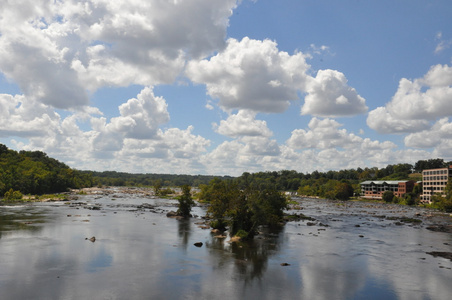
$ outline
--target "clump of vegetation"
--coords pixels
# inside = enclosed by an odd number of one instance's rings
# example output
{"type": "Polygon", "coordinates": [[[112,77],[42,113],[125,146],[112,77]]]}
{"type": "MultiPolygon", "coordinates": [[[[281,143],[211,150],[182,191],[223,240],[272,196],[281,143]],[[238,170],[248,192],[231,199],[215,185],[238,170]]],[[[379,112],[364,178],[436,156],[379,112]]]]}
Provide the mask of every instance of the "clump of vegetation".
{"type": "Polygon", "coordinates": [[[382,195],[382,200],[386,202],[387,203],[389,203],[394,202],[394,198],[395,196],[393,192],[394,191],[385,191],[382,195]]]}
{"type": "Polygon", "coordinates": [[[231,235],[238,235],[243,239],[248,239],[253,237],[257,232],[258,226],[263,225],[278,226],[283,219],[283,212],[287,205],[286,198],[274,187],[269,186],[261,188],[247,184],[240,186],[238,182],[230,181],[222,181],[218,179],[214,179],[207,185],[201,187],[200,198],[210,203],[208,210],[208,214],[212,218],[211,227],[222,230],[228,227],[231,235]]]}
{"type": "Polygon", "coordinates": [[[195,204],[195,203],[192,198],[191,193],[191,187],[188,185],[183,185],[182,188],[182,195],[178,198],[179,203],[179,207],[177,213],[178,215],[186,217],[190,216],[190,213],[192,208],[195,204]]]}
{"type": "Polygon", "coordinates": [[[23,194],[20,191],[14,190],[11,188],[11,189],[6,192],[5,191],[4,197],[4,201],[17,201],[22,199],[23,198],[23,194]]]}
{"type": "Polygon", "coordinates": [[[163,188],[165,189],[160,189],[159,194],[160,196],[165,197],[169,195],[173,194],[176,192],[173,189],[169,188],[163,188]]]}
{"type": "Polygon", "coordinates": [[[341,200],[348,200],[354,195],[355,191],[358,187],[353,187],[351,183],[347,180],[340,180],[319,178],[318,180],[314,180],[310,179],[306,181],[303,181],[297,192],[299,195],[321,197],[321,198],[341,200]]]}
{"type": "Polygon", "coordinates": [[[448,183],[445,188],[444,193],[444,195],[438,194],[440,193],[434,194],[431,198],[432,202],[431,207],[447,212],[452,212],[452,178],[449,178],[448,183]]]}
{"type": "Polygon", "coordinates": [[[406,217],[405,218],[401,218],[400,221],[404,223],[422,223],[422,220],[414,218],[410,218],[406,217]]]}

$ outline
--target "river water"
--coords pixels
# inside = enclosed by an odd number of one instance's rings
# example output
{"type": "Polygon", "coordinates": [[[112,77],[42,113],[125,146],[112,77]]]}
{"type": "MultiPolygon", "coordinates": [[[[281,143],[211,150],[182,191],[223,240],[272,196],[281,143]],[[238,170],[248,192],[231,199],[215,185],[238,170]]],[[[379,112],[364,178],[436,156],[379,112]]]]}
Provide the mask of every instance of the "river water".
{"type": "MultiPolygon", "coordinates": [[[[299,205],[288,213],[301,213],[314,219],[289,222],[280,231],[272,232],[265,229],[250,243],[230,243],[228,238],[219,238],[203,227],[201,216],[182,221],[166,217],[166,212],[177,209],[175,200],[154,199],[144,194],[123,193],[121,189],[97,195],[81,195],[78,200],[67,202],[48,202],[11,206],[0,206],[0,299],[329,299],[452,299],[452,260],[433,256],[427,252],[452,252],[452,233],[429,231],[428,226],[437,222],[427,210],[406,207],[300,199],[299,205]],[[423,222],[400,221],[401,216],[417,218],[423,222]],[[194,246],[195,242],[203,242],[201,247],[194,246]],[[96,241],[86,240],[94,236],[96,241]]],[[[203,207],[195,207],[192,213],[198,216],[206,215],[203,207]]],[[[451,222],[445,216],[441,222],[451,222]]]]}

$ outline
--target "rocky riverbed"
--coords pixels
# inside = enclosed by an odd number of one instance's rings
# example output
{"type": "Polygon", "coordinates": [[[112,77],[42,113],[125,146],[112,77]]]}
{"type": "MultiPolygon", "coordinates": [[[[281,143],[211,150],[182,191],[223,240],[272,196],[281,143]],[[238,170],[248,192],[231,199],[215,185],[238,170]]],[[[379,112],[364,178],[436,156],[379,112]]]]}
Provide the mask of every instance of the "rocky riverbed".
{"type": "Polygon", "coordinates": [[[94,189],[72,192],[68,201],[52,201],[0,206],[0,288],[5,299],[59,299],[63,298],[106,299],[139,299],[143,298],[164,299],[200,299],[216,297],[231,299],[255,298],[264,299],[282,298],[289,299],[449,299],[452,276],[451,215],[427,209],[380,203],[331,201],[319,199],[295,199],[287,213],[286,222],[278,231],[263,227],[253,240],[245,243],[233,240],[227,233],[212,232],[205,217],[207,207],[200,205],[193,208],[193,219],[167,218],[168,213],[177,210],[177,200],[155,198],[150,189],[130,188],[94,189]]]}

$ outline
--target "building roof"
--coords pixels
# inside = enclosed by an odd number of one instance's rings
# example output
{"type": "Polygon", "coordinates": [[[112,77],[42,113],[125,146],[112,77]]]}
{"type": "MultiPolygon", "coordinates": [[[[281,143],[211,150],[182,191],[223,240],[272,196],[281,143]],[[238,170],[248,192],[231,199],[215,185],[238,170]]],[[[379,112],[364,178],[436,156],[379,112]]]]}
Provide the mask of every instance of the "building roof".
{"type": "Polygon", "coordinates": [[[372,184],[372,183],[376,185],[381,185],[387,183],[385,184],[394,185],[396,184],[408,182],[410,180],[403,180],[401,181],[365,181],[360,183],[361,185],[366,184],[372,184]]]}

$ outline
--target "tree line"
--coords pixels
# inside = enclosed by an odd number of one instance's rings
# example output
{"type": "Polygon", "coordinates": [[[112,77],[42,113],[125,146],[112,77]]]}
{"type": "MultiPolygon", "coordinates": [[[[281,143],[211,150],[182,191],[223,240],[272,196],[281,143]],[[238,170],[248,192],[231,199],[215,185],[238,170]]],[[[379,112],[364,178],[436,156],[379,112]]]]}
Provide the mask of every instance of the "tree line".
{"type": "Polygon", "coordinates": [[[164,187],[173,187],[187,185],[197,187],[201,184],[206,184],[215,177],[222,179],[231,179],[234,177],[228,176],[193,175],[173,174],[154,174],[150,173],[144,174],[137,174],[121,172],[111,171],[98,172],[94,171],[81,171],[92,175],[97,185],[110,186],[125,186],[148,187],[158,185],[164,187]]]}
{"type": "Polygon", "coordinates": [[[345,200],[354,195],[360,194],[360,182],[367,180],[422,180],[421,172],[425,169],[441,168],[452,164],[439,158],[435,159],[420,160],[413,165],[405,163],[390,165],[383,168],[361,168],[335,171],[304,173],[291,170],[271,171],[251,173],[247,172],[238,177],[224,176],[194,175],[160,174],[134,174],[112,171],[99,172],[91,171],[80,171],[72,169],[63,163],[49,157],[41,151],[16,151],[8,149],[5,145],[0,144],[0,196],[11,190],[16,190],[26,194],[38,194],[63,192],[70,188],[80,188],[98,185],[113,186],[157,186],[171,187],[187,185],[193,187],[201,187],[207,185],[214,179],[225,181],[234,181],[242,190],[247,185],[251,186],[256,190],[264,190],[270,186],[279,191],[289,191],[296,192],[300,195],[345,200]]]}
{"type": "Polygon", "coordinates": [[[9,197],[18,198],[19,193],[26,194],[40,195],[50,193],[58,193],[67,191],[70,188],[76,188],[89,187],[94,184],[93,178],[91,174],[82,172],[72,169],[65,164],[55,159],[49,157],[44,153],[40,151],[16,151],[9,149],[4,145],[0,143],[0,196],[4,196],[5,194],[9,197]]]}

